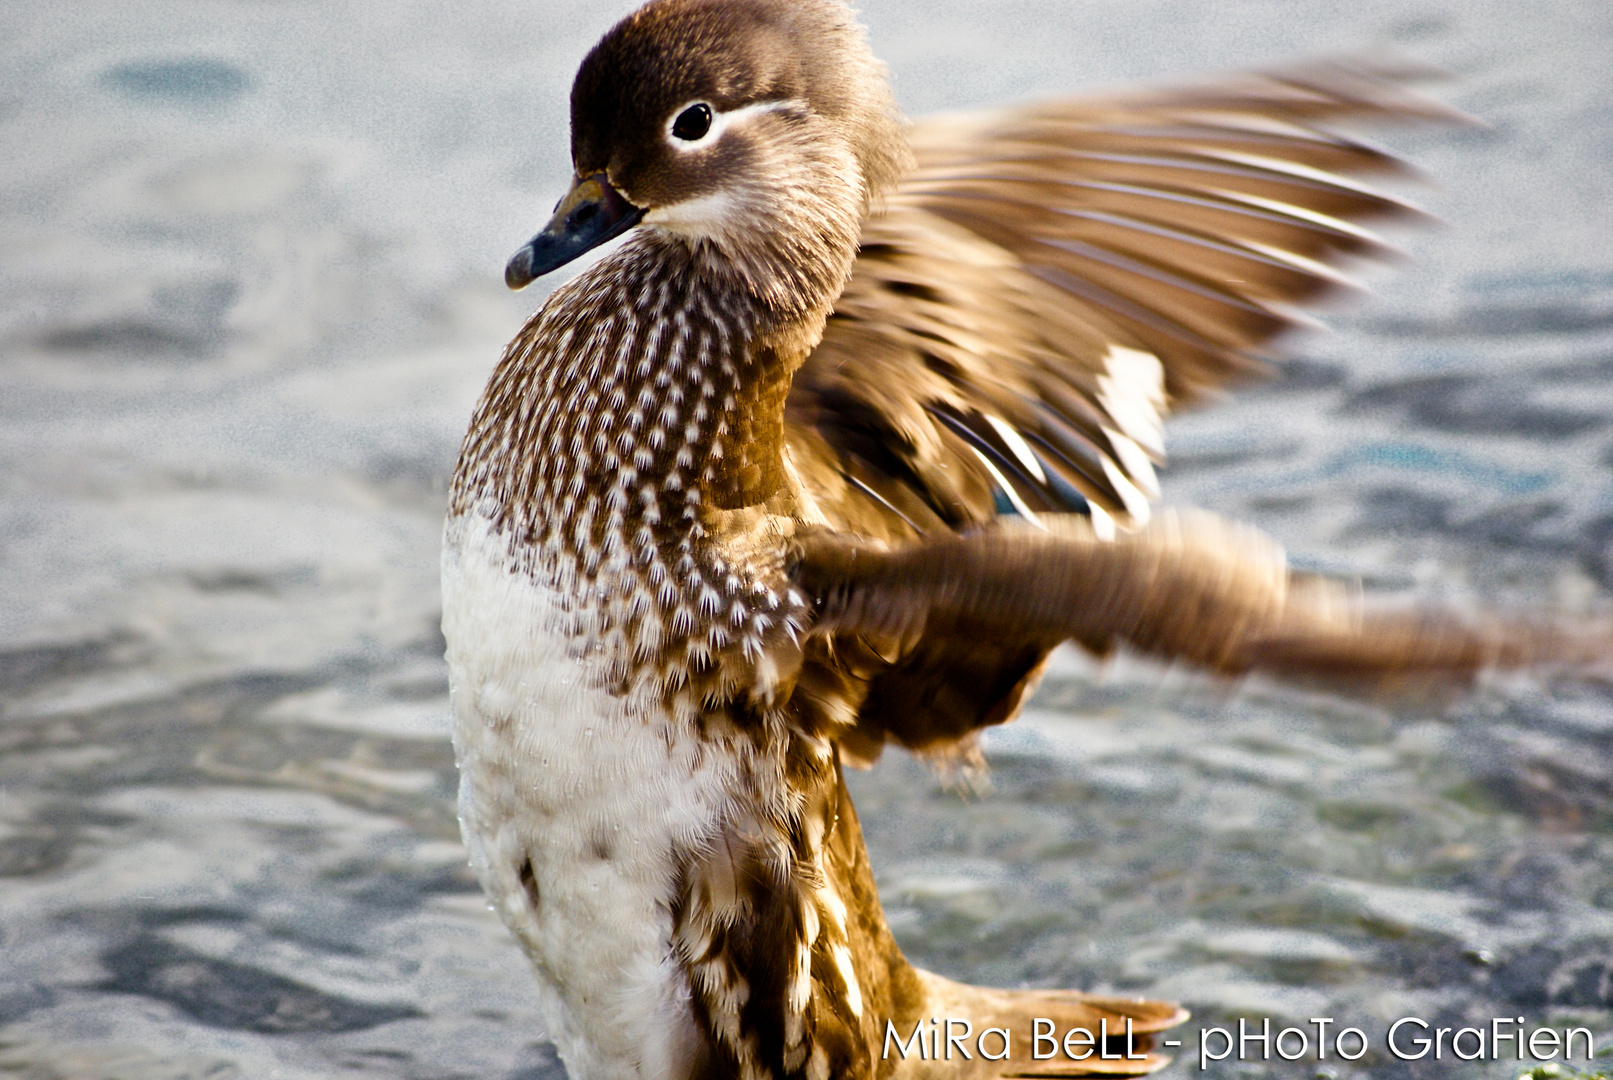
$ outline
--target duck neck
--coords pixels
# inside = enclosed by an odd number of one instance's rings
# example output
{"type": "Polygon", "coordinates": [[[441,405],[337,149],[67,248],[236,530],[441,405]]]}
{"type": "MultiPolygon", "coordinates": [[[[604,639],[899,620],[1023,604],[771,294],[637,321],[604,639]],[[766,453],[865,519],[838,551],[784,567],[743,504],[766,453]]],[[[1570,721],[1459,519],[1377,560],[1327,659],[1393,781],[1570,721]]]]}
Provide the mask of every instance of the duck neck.
{"type": "MultiPolygon", "coordinates": [[[[793,377],[821,337],[828,316],[849,275],[853,250],[836,259],[814,250],[811,259],[793,260],[780,242],[777,250],[744,252],[754,261],[740,262],[730,248],[720,252],[708,243],[651,234],[644,238],[653,280],[671,285],[668,306],[674,311],[672,332],[694,349],[661,346],[655,363],[657,383],[675,385],[682,381],[684,394],[697,396],[689,419],[711,425],[687,447],[694,458],[705,463],[696,480],[703,504],[722,511],[765,503],[783,486],[784,411],[793,377]]],[[[665,341],[669,330],[663,325],[649,327],[648,333],[665,341]]]]}
{"type": "Polygon", "coordinates": [[[511,343],[481,400],[462,451],[451,497],[451,513],[491,504],[498,523],[533,544],[557,539],[567,549],[602,551],[616,538],[633,537],[664,543],[704,533],[711,513],[765,503],[784,486],[783,412],[792,377],[819,338],[840,282],[805,303],[778,308],[721,274],[710,273],[687,244],[651,234],[636,238],[557,291],[511,343]]]}

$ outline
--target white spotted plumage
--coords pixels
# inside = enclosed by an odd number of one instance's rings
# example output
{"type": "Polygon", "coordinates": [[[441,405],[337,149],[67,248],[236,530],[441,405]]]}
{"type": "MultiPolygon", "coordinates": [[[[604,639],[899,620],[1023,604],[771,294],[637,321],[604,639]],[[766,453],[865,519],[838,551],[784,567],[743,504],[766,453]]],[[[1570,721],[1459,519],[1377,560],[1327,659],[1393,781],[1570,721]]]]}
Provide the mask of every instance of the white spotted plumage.
{"type": "MultiPolygon", "coordinates": [[[[691,975],[719,997],[740,1001],[748,991],[720,956],[686,967],[673,944],[681,874],[739,818],[754,817],[757,791],[783,792],[777,740],[725,737],[730,753],[711,753],[710,710],[736,695],[767,707],[795,652],[805,601],[785,589],[776,544],[722,549],[707,536],[700,493],[717,479],[716,446],[726,438],[742,364],[723,349],[744,344],[744,335],[711,330],[719,310],[693,279],[682,294],[661,280],[665,253],[631,245],[556,293],[507,352],[467,436],[445,536],[443,582],[463,825],[482,884],[535,963],[552,1035],[573,1067],[601,1077],[682,1075],[700,1046],[689,1004],[691,975]],[[652,386],[662,382],[693,407],[657,406],[652,386]],[[614,312],[583,332],[576,310],[614,312]],[[654,338],[663,352],[646,368],[643,342],[654,338]],[[687,473],[704,458],[698,482],[687,473]]],[[[804,1010],[807,967],[791,1005],[804,1010]]],[[[746,313],[727,310],[720,317],[743,327],[746,313]]],[[[763,808],[785,821],[792,807],[763,808]]]]}

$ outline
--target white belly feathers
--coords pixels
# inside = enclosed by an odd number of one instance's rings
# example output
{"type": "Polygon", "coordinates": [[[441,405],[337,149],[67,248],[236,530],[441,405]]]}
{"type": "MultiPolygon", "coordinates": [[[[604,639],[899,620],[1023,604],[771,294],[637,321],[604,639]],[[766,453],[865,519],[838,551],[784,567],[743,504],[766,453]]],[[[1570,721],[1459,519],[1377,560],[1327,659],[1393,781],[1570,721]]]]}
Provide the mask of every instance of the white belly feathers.
{"type": "Polygon", "coordinates": [[[613,695],[576,652],[575,624],[555,590],[513,567],[506,538],[492,533],[485,518],[474,511],[447,523],[443,560],[444,631],[448,644],[455,747],[461,773],[460,816],[473,867],[502,919],[520,940],[540,977],[547,1023],[573,1079],[685,1076],[701,1043],[690,1010],[687,982],[671,951],[671,910],[680,859],[714,837],[734,786],[733,763],[723,754],[701,754],[696,739],[678,732],[652,702],[613,695]]]}

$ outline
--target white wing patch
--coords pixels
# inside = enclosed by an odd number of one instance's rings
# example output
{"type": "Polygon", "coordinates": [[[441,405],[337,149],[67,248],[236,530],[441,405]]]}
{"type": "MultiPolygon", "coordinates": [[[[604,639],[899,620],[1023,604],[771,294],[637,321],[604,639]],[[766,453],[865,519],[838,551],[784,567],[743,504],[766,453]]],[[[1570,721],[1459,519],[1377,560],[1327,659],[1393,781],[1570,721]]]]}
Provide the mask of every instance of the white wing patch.
{"type": "Polygon", "coordinates": [[[1101,541],[1109,542],[1114,540],[1116,533],[1116,527],[1113,517],[1106,511],[1095,503],[1089,502],[1090,519],[1095,536],[1101,541]]]}
{"type": "Polygon", "coordinates": [[[1027,470],[1039,483],[1046,484],[1048,480],[1042,465],[1032,449],[1023,437],[1012,425],[993,415],[985,414],[985,419],[1004,441],[1027,470]]]}
{"type": "Polygon", "coordinates": [[[1018,514],[1037,527],[1045,530],[1046,526],[1041,522],[1035,511],[1030,508],[997,467],[975,446],[968,447],[990,475],[997,486],[1003,493],[1018,514]]]}
{"type": "Polygon", "coordinates": [[[1153,465],[1146,453],[1130,438],[1106,427],[1103,431],[1114,450],[1121,466],[1140,490],[1151,499],[1157,499],[1161,495],[1153,465]]]}
{"type": "Polygon", "coordinates": [[[1137,488],[1119,467],[1105,456],[1101,461],[1105,474],[1111,485],[1121,499],[1131,520],[1132,527],[1140,528],[1148,523],[1151,517],[1151,507],[1148,497],[1137,488]]]}
{"type": "Polygon", "coordinates": [[[1100,403],[1118,425],[1122,433],[1161,460],[1164,456],[1162,416],[1165,404],[1163,367],[1158,358],[1149,352],[1112,344],[1104,358],[1106,374],[1099,375],[1100,403]]]}
{"type": "MultiPolygon", "coordinates": [[[[1115,462],[1106,457],[1101,461],[1107,479],[1121,499],[1134,527],[1146,525],[1151,517],[1151,500],[1160,496],[1152,461],[1163,460],[1164,371],[1160,360],[1152,353],[1112,343],[1104,357],[1104,372],[1098,376],[1099,403],[1120,429],[1102,429],[1114,453],[1115,462]]],[[[1103,538],[1106,524],[1112,537],[1113,520],[1101,524],[1094,514],[1094,530],[1103,538]]]]}

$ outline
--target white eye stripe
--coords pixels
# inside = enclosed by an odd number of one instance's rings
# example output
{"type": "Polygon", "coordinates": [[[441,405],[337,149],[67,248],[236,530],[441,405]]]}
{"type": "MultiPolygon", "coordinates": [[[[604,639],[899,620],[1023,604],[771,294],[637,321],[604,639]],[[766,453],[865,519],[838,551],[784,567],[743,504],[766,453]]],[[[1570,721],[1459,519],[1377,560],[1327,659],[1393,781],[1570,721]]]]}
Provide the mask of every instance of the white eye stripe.
{"type": "Polygon", "coordinates": [[[758,114],[791,109],[806,109],[806,103],[798,99],[782,99],[771,101],[757,102],[725,112],[713,108],[710,129],[698,139],[690,140],[683,139],[673,134],[673,129],[679,117],[688,109],[699,104],[709,104],[697,100],[688,102],[673,111],[665,125],[664,136],[667,142],[680,152],[695,152],[713,145],[730,125],[743,122],[758,114]]]}

